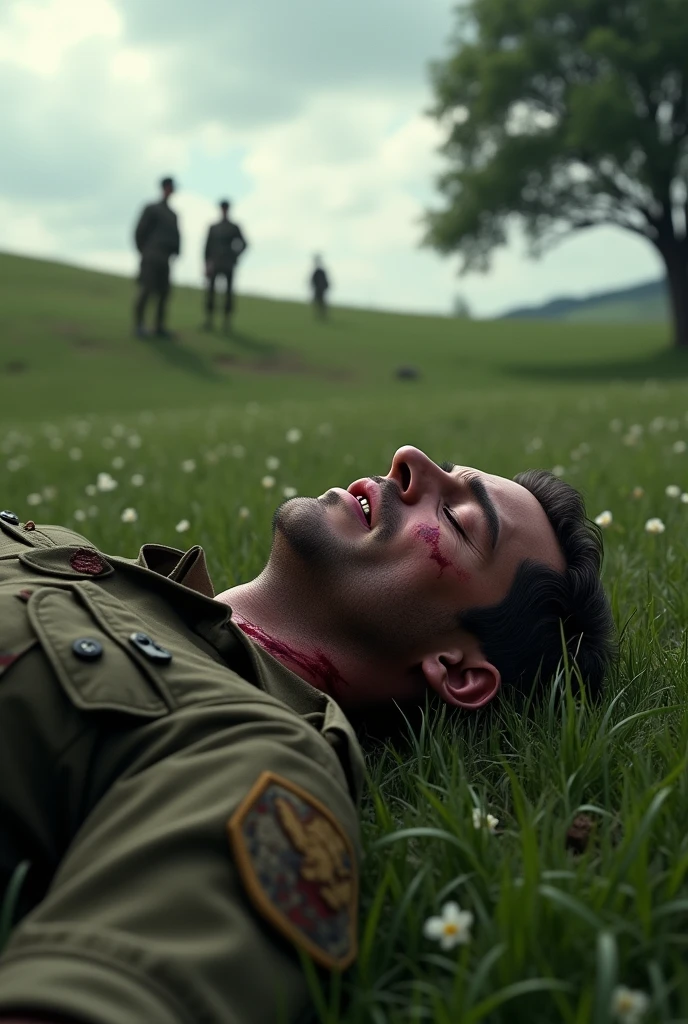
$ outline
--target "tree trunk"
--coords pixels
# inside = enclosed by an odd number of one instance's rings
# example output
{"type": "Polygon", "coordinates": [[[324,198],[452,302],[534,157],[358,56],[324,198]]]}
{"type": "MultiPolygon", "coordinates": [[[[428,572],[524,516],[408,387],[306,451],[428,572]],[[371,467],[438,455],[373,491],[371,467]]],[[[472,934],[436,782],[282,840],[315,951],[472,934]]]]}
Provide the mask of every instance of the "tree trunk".
{"type": "Polygon", "coordinates": [[[674,347],[688,349],[688,250],[685,244],[678,243],[662,251],[667,271],[667,281],[671,306],[672,319],[674,332],[674,347]]]}

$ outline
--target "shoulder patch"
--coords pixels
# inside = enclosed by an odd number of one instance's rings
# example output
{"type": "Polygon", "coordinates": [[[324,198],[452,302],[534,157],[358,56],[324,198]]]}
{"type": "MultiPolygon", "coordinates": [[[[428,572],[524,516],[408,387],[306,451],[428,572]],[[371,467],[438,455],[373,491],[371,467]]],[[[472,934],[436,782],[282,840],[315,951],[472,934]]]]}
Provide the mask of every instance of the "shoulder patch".
{"type": "Polygon", "coordinates": [[[355,960],[357,949],[358,875],[352,843],[339,822],[324,805],[300,786],[274,773],[264,771],[227,824],[229,838],[244,885],[255,906],[288,939],[311,955],[316,963],[329,969],[343,970],[355,960]]]}

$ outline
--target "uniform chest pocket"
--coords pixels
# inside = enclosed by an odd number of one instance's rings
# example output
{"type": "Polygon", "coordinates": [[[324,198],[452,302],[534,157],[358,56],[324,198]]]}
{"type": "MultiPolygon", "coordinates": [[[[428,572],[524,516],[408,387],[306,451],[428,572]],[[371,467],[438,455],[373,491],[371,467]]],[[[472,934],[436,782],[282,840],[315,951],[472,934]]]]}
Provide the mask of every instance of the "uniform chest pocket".
{"type": "Polygon", "coordinates": [[[152,679],[147,676],[125,641],[109,629],[107,623],[85,604],[79,601],[76,593],[71,589],[44,588],[34,593],[28,603],[29,618],[42,648],[63,688],[74,705],[83,710],[113,711],[149,719],[157,718],[169,713],[168,705],[152,679]]]}

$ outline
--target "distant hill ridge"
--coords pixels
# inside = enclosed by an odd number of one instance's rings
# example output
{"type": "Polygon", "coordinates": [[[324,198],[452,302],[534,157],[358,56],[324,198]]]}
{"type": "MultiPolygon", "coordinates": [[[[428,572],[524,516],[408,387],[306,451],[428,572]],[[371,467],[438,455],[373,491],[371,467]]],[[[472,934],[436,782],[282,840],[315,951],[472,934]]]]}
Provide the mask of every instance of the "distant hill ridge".
{"type": "Polygon", "coordinates": [[[664,280],[658,280],[622,289],[594,294],[579,298],[562,296],[538,306],[518,307],[502,315],[502,320],[515,318],[614,321],[619,322],[634,321],[662,321],[668,318],[668,299],[664,280]]]}

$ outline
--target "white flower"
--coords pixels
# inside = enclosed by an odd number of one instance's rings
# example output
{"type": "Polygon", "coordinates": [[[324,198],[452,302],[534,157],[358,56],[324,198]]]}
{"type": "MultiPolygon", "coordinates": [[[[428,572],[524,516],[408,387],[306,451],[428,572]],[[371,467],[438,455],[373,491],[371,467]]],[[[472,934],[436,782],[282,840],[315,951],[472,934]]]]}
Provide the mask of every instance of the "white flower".
{"type": "Polygon", "coordinates": [[[686,442],[682,440],[678,440],[672,445],[672,449],[675,454],[682,454],[686,452],[687,448],[686,442]]]}
{"type": "Polygon", "coordinates": [[[63,440],[59,437],[52,437],[49,442],[50,448],[54,450],[60,450],[63,448],[64,444],[63,440]]]}
{"type": "Polygon", "coordinates": [[[661,519],[655,517],[647,520],[645,524],[645,531],[651,534],[662,534],[665,530],[665,525],[661,519]]]}
{"type": "Polygon", "coordinates": [[[301,440],[302,436],[301,430],[297,428],[290,428],[285,435],[287,442],[292,443],[296,443],[301,440]]]}
{"type": "Polygon", "coordinates": [[[127,523],[136,522],[138,518],[138,514],[134,508],[125,508],[121,514],[121,521],[127,523]]]}
{"type": "Polygon", "coordinates": [[[479,808],[473,808],[472,813],[472,821],[474,829],[479,829],[483,828],[492,834],[494,834],[499,823],[499,819],[479,808]]]}
{"type": "Polygon", "coordinates": [[[296,496],[298,492],[296,488],[291,486],[287,486],[283,488],[283,494],[285,498],[292,498],[296,496]]]}
{"type": "Polygon", "coordinates": [[[273,471],[278,469],[280,464],[280,459],[274,456],[270,456],[265,459],[267,469],[273,471]]]}
{"type": "Polygon", "coordinates": [[[247,519],[250,515],[250,511],[246,506],[241,506],[238,511],[239,518],[243,519],[247,519]]]}
{"type": "Polygon", "coordinates": [[[74,513],[74,519],[79,522],[82,522],[86,520],[87,516],[86,512],[81,509],[77,509],[74,513]]]}
{"type": "Polygon", "coordinates": [[[106,449],[113,449],[115,446],[115,440],[111,437],[106,437],[102,439],[101,445],[106,449]]]}
{"type": "Polygon", "coordinates": [[[469,911],[461,911],[459,905],[455,902],[446,902],[442,908],[441,915],[429,918],[424,924],[423,933],[426,938],[439,941],[442,949],[446,951],[451,949],[456,945],[469,943],[471,937],[470,930],[474,917],[473,913],[469,911]]]}
{"type": "Polygon", "coordinates": [[[188,531],[190,527],[190,523],[188,519],[182,519],[176,524],[175,528],[176,532],[181,533],[188,531]]]}
{"type": "Polygon", "coordinates": [[[556,477],[560,477],[564,476],[565,472],[565,467],[558,464],[553,467],[551,473],[556,477]]]}
{"type": "Polygon", "coordinates": [[[654,418],[649,425],[649,430],[654,433],[661,432],[664,428],[666,424],[665,417],[659,416],[654,418]]]}
{"type": "Polygon", "coordinates": [[[647,994],[639,990],[633,990],[623,985],[619,985],[613,990],[611,1010],[614,1017],[623,1024],[636,1024],[646,1013],[650,1006],[650,1000],[647,994]]]}
{"type": "Polygon", "coordinates": [[[269,475],[265,475],[261,480],[261,484],[264,488],[268,489],[272,488],[275,484],[275,478],[269,475]]]}
{"type": "Polygon", "coordinates": [[[115,424],[112,428],[111,432],[114,437],[122,437],[125,435],[126,431],[125,427],[120,424],[115,424]]]}
{"type": "Polygon", "coordinates": [[[127,439],[127,445],[133,449],[137,449],[141,447],[141,439],[139,435],[135,434],[131,434],[127,439]]]}
{"type": "Polygon", "coordinates": [[[633,488],[631,493],[632,497],[637,500],[643,497],[645,492],[641,486],[637,486],[633,488]]]}
{"type": "Polygon", "coordinates": [[[112,467],[118,470],[123,468],[125,461],[121,456],[116,456],[112,461],[112,467]]]}
{"type": "Polygon", "coordinates": [[[612,512],[609,510],[603,510],[599,515],[595,517],[595,522],[599,527],[605,528],[612,524],[613,518],[612,512]]]}
{"type": "Polygon", "coordinates": [[[688,493],[685,492],[681,494],[681,496],[680,501],[685,504],[688,504],[688,493]]]}
{"type": "Polygon", "coordinates": [[[85,491],[86,495],[92,497],[97,494],[98,488],[95,484],[90,484],[86,486],[85,491]]]}
{"type": "Polygon", "coordinates": [[[77,447],[72,447],[69,451],[68,455],[71,460],[76,461],[81,460],[82,456],[82,450],[77,447]]]}
{"type": "Polygon", "coordinates": [[[246,450],[244,446],[240,444],[236,444],[232,446],[231,452],[233,457],[238,458],[242,458],[246,455],[246,450]]]}
{"type": "Polygon", "coordinates": [[[681,491],[680,487],[674,484],[670,484],[665,488],[665,492],[666,496],[672,498],[672,499],[679,498],[681,491]]]}
{"type": "Polygon", "coordinates": [[[136,487],[140,487],[144,485],[145,479],[143,475],[138,473],[131,476],[131,484],[136,487]]]}
{"type": "Polygon", "coordinates": [[[181,468],[183,472],[189,473],[193,472],[196,468],[196,464],[195,460],[191,459],[187,459],[181,462],[181,468]]]}
{"type": "Polygon", "coordinates": [[[42,494],[34,492],[27,496],[26,500],[28,505],[35,506],[42,502],[42,494]]]}
{"type": "Polygon", "coordinates": [[[113,479],[109,473],[105,472],[98,473],[96,485],[98,491],[107,492],[114,490],[118,486],[117,481],[113,479]]]}

